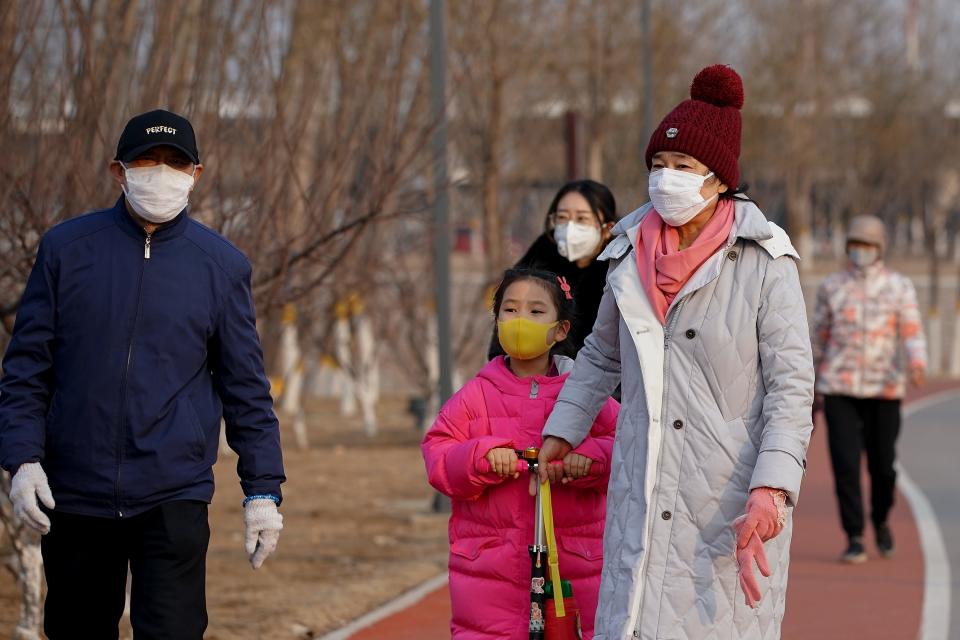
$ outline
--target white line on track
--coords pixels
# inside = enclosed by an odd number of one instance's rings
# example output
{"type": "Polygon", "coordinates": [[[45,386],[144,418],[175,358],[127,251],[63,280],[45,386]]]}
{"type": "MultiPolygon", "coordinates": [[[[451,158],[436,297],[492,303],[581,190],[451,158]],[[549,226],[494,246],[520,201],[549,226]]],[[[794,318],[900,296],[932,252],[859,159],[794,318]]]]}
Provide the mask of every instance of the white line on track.
{"type": "MultiPolygon", "coordinates": [[[[918,529],[924,560],[924,589],[921,624],[918,636],[919,640],[948,640],[951,609],[951,568],[942,533],[933,508],[926,496],[912,480],[903,467],[898,464],[897,484],[910,506],[918,529]]],[[[904,406],[903,415],[905,419],[918,412],[957,397],[959,393],[955,390],[937,393],[904,406]]]]}
{"type": "Polygon", "coordinates": [[[447,584],[448,579],[447,574],[443,573],[417,586],[339,629],[326,635],[320,637],[320,640],[345,640],[354,634],[394,614],[411,607],[433,592],[447,584]]]}

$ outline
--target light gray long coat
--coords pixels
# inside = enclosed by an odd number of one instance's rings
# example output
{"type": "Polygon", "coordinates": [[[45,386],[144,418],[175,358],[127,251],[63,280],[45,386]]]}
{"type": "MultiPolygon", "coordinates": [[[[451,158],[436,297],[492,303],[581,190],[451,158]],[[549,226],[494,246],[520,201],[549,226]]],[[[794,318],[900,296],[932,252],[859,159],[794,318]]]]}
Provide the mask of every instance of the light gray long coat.
{"type": "Polygon", "coordinates": [[[601,258],[611,262],[598,318],[543,432],[579,445],[604,402],[622,378],[623,404],[618,423],[609,489],[602,580],[594,640],[778,639],[784,610],[792,524],[789,517],[784,532],[764,545],[773,573],[768,580],[755,571],[763,596],[757,610],[747,607],[739,587],[732,521],[744,511],[750,489],[765,486],[784,489],[796,505],[810,436],[814,375],[804,302],[795,261],[798,257],[785,233],[749,202],[736,202],[736,220],[728,244],[704,264],[678,294],[668,311],[666,328],[657,319],[640,282],[635,249],[640,222],[649,204],[621,221],[601,258]]]}

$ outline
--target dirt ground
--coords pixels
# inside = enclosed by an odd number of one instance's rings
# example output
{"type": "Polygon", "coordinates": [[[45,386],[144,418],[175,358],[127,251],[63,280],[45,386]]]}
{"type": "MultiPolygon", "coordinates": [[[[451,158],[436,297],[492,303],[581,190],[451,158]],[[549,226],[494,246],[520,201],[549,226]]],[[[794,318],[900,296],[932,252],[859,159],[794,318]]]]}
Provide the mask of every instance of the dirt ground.
{"type": "MultiPolygon", "coordinates": [[[[217,492],[210,513],[212,535],[208,559],[207,594],[210,622],[206,637],[210,640],[282,640],[320,637],[447,568],[446,516],[429,512],[433,492],[427,484],[418,445],[421,437],[401,400],[384,402],[380,409],[381,435],[368,440],[357,420],[341,418],[333,403],[318,403],[308,407],[311,448],[305,451],[296,450],[289,430],[283,429],[287,478],[282,509],[285,520],[277,554],[255,573],[249,566],[242,548],[241,494],[235,470],[236,457],[223,455],[216,468],[217,492]]],[[[12,574],[0,572],[0,638],[10,637],[18,616],[18,597],[12,574]]],[[[124,619],[125,637],[131,637],[124,619]]]]}

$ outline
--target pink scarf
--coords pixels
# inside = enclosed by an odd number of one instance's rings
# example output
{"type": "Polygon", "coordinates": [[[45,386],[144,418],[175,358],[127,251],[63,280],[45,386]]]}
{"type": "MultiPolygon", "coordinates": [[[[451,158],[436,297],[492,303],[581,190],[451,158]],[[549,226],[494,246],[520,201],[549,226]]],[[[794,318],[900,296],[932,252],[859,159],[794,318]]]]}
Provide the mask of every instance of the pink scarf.
{"type": "Polygon", "coordinates": [[[665,224],[657,211],[652,209],[641,223],[637,240],[637,263],[642,284],[652,306],[662,324],[666,323],[666,315],[671,303],[697,269],[721,248],[727,242],[735,220],[735,206],[730,200],[721,200],[717,205],[715,212],[692,245],[683,250],[679,251],[679,234],[676,229],[665,224]]]}

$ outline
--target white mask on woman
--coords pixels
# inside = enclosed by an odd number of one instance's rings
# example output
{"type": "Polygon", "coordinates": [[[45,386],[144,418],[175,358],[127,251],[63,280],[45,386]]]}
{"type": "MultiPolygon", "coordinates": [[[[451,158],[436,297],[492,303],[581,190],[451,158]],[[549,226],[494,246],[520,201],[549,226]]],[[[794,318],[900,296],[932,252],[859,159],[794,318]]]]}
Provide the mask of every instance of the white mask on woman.
{"type": "Polygon", "coordinates": [[[559,254],[572,262],[591,256],[600,244],[601,240],[601,233],[599,228],[590,225],[573,222],[569,222],[556,226],[554,233],[554,238],[557,244],[559,254]]]}
{"type": "Polygon", "coordinates": [[[717,194],[708,199],[702,197],[700,190],[707,179],[715,174],[711,173],[704,176],[694,173],[666,168],[662,168],[650,173],[648,181],[648,191],[652,204],[665,223],[674,227],[682,226],[698,215],[717,194]]]}
{"type": "Polygon", "coordinates": [[[152,223],[161,224],[172,220],[187,206],[190,193],[194,184],[195,168],[193,173],[187,174],[163,164],[145,167],[129,167],[122,165],[125,170],[125,183],[123,191],[131,207],[139,216],[152,223]]]}

